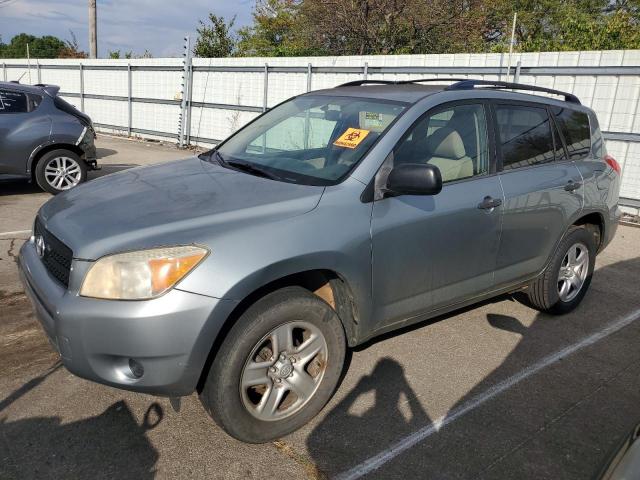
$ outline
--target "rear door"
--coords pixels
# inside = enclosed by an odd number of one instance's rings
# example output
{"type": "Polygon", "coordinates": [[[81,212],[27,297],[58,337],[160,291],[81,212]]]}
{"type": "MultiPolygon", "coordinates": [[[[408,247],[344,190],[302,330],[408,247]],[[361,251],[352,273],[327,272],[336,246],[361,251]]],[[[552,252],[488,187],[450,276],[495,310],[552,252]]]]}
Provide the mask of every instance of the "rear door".
{"type": "Polygon", "coordinates": [[[539,272],[544,268],[548,259],[570,223],[583,207],[583,193],[582,176],[575,164],[567,155],[548,108],[541,104],[520,102],[498,103],[493,104],[495,117],[500,171],[499,176],[505,197],[502,234],[498,253],[495,279],[497,287],[514,283],[539,272]]]}
{"type": "Polygon", "coordinates": [[[0,92],[0,174],[26,174],[27,168],[27,162],[34,149],[49,138],[51,127],[51,121],[48,115],[39,115],[38,106],[42,100],[41,96],[4,88],[0,92]]]}
{"type": "Polygon", "coordinates": [[[444,184],[441,192],[432,196],[407,195],[375,198],[372,215],[372,277],[375,324],[378,329],[430,311],[437,310],[491,290],[500,234],[502,193],[495,167],[489,106],[483,102],[458,102],[440,107],[427,113],[414,124],[389,156],[376,177],[377,191],[386,183],[386,176],[393,167],[403,163],[431,163],[441,170],[444,184]]]}

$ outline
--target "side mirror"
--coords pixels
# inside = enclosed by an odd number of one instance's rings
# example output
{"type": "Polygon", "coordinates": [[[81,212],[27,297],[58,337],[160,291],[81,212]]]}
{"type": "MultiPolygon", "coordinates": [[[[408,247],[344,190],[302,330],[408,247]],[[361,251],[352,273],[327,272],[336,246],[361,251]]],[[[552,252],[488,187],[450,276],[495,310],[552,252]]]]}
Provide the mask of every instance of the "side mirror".
{"type": "Polygon", "coordinates": [[[437,195],[442,189],[442,179],[440,171],[436,166],[429,164],[401,164],[390,171],[387,181],[387,191],[397,195],[437,195]]]}

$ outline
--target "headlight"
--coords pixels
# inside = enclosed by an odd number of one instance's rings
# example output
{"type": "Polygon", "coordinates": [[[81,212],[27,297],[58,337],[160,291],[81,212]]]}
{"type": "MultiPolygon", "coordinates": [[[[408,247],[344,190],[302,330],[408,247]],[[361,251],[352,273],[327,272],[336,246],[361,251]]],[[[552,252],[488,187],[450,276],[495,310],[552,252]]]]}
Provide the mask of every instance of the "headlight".
{"type": "Polygon", "coordinates": [[[204,248],[196,246],[178,246],[130,252],[112,255],[101,258],[91,267],[84,280],[80,292],[81,296],[105,299],[132,300],[141,300],[156,297],[170,289],[183,278],[203,260],[209,252],[204,248]]]}

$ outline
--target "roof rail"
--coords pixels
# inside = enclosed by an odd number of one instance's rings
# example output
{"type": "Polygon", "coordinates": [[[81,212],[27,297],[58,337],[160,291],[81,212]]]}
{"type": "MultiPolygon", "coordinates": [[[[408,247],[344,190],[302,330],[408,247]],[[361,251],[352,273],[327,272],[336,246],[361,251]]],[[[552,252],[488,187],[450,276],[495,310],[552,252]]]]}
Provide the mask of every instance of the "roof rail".
{"type": "Polygon", "coordinates": [[[529,91],[549,93],[565,97],[565,101],[577,104],[581,104],[580,100],[573,94],[566,92],[548,88],[530,85],[500,81],[480,80],[463,80],[445,88],[445,90],[463,90],[472,89],[478,86],[485,86],[491,89],[505,89],[529,91]]]}
{"type": "Polygon", "coordinates": [[[367,84],[395,85],[410,84],[414,83],[431,82],[461,82],[467,80],[467,78],[428,78],[424,79],[400,80],[395,81],[389,80],[359,80],[348,82],[337,86],[339,87],[352,86],[359,86],[367,84]]]}
{"type": "Polygon", "coordinates": [[[354,86],[358,86],[366,84],[383,84],[385,85],[390,84],[394,84],[398,83],[396,81],[382,80],[355,80],[357,81],[353,81],[338,85],[338,87],[354,86]]]}

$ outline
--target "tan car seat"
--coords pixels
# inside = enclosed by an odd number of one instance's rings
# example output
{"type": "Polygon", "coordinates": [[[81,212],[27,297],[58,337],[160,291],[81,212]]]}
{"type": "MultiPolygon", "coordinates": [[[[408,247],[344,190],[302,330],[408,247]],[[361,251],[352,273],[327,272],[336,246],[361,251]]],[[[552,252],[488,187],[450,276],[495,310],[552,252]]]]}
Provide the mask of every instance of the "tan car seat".
{"type": "Polygon", "coordinates": [[[431,157],[427,162],[438,167],[441,173],[443,182],[451,181],[466,178],[473,176],[473,162],[471,158],[467,156],[462,138],[458,132],[448,127],[441,127],[428,137],[426,144],[427,150],[431,157]]]}

